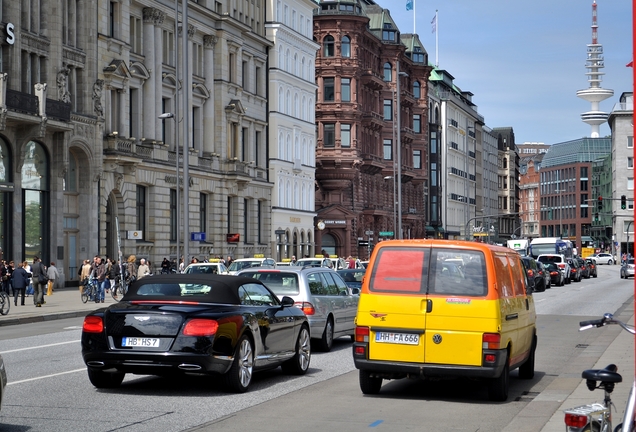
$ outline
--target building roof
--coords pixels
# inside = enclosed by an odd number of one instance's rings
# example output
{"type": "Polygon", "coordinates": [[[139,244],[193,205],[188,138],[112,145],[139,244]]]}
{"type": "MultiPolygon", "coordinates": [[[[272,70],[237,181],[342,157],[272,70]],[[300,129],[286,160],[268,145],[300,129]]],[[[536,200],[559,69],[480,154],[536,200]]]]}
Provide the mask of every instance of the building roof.
{"type": "Polygon", "coordinates": [[[611,153],[611,138],[595,138],[585,137],[557,144],[553,144],[545,155],[541,164],[542,168],[584,162],[592,162],[611,153]]]}

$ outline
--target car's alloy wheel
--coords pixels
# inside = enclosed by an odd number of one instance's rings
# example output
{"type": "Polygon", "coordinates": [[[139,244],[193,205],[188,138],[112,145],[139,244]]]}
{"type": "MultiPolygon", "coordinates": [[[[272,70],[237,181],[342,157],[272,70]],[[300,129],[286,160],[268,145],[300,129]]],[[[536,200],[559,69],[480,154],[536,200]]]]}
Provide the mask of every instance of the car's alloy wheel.
{"type": "Polygon", "coordinates": [[[223,375],[224,384],[227,390],[238,393],[243,393],[247,391],[252,379],[254,359],[254,352],[251,342],[247,336],[243,336],[239,341],[234,359],[229,371],[223,375]]]}
{"type": "Polygon", "coordinates": [[[330,351],[333,345],[334,331],[332,318],[330,317],[327,321],[322,337],[320,341],[320,350],[326,352],[330,351]]]}
{"type": "Polygon", "coordinates": [[[281,367],[285,373],[300,375],[304,375],[308,370],[311,358],[311,344],[309,332],[306,326],[303,326],[300,331],[296,342],[295,351],[295,355],[289,360],[283,363],[281,367]]]}

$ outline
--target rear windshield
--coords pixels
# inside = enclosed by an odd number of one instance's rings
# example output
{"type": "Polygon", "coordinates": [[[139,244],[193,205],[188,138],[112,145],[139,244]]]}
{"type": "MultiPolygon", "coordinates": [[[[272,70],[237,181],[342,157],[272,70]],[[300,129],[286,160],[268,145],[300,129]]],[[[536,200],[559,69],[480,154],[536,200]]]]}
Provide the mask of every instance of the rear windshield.
{"type": "Polygon", "coordinates": [[[539,256],[537,260],[543,263],[562,263],[564,259],[560,256],[556,255],[552,256],[539,256]]]}
{"type": "Polygon", "coordinates": [[[286,295],[290,296],[299,294],[298,274],[293,272],[275,271],[265,271],[263,272],[247,272],[241,273],[241,276],[251,277],[260,281],[273,291],[277,296],[281,297],[286,295]]]}
{"type": "Polygon", "coordinates": [[[232,262],[229,268],[229,271],[237,272],[244,269],[252,267],[261,267],[262,265],[262,261],[260,260],[255,260],[251,261],[236,261],[232,262]]]}
{"type": "Polygon", "coordinates": [[[238,304],[238,298],[236,292],[224,284],[217,286],[215,284],[197,283],[168,283],[159,282],[155,283],[133,284],[122,300],[124,301],[147,300],[157,301],[166,300],[193,301],[199,301],[226,304],[238,304]]]}
{"type": "Polygon", "coordinates": [[[375,260],[375,264],[369,279],[369,290],[373,292],[388,292],[410,294],[435,294],[473,296],[485,296],[487,292],[485,260],[482,252],[437,248],[396,248],[382,248],[375,260]]]}

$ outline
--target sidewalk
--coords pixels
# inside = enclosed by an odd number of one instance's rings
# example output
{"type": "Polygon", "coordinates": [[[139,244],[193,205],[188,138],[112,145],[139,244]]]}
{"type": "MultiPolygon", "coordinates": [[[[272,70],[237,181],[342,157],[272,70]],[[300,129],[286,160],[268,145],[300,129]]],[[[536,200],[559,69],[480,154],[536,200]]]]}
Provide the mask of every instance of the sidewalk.
{"type": "Polygon", "coordinates": [[[70,287],[56,290],[51,296],[44,296],[45,303],[38,309],[33,303],[33,296],[25,297],[25,306],[20,305],[20,298],[18,298],[18,304],[16,307],[13,302],[13,297],[10,298],[11,302],[10,310],[7,315],[0,315],[0,327],[4,326],[53,320],[85,316],[92,310],[115,303],[110,293],[105,294],[105,303],[98,303],[92,302],[82,303],[78,287],[70,287]]]}

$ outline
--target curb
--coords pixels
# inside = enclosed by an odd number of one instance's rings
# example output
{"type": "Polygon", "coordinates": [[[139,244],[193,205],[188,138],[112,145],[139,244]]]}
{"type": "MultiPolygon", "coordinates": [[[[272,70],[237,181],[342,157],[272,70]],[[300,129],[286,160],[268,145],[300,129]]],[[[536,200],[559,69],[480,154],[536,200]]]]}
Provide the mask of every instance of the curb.
{"type": "Polygon", "coordinates": [[[71,318],[82,317],[86,316],[91,311],[77,311],[75,312],[70,312],[54,313],[45,315],[35,316],[31,316],[19,318],[11,318],[0,320],[0,327],[23,324],[51,321],[55,320],[71,318]]]}

